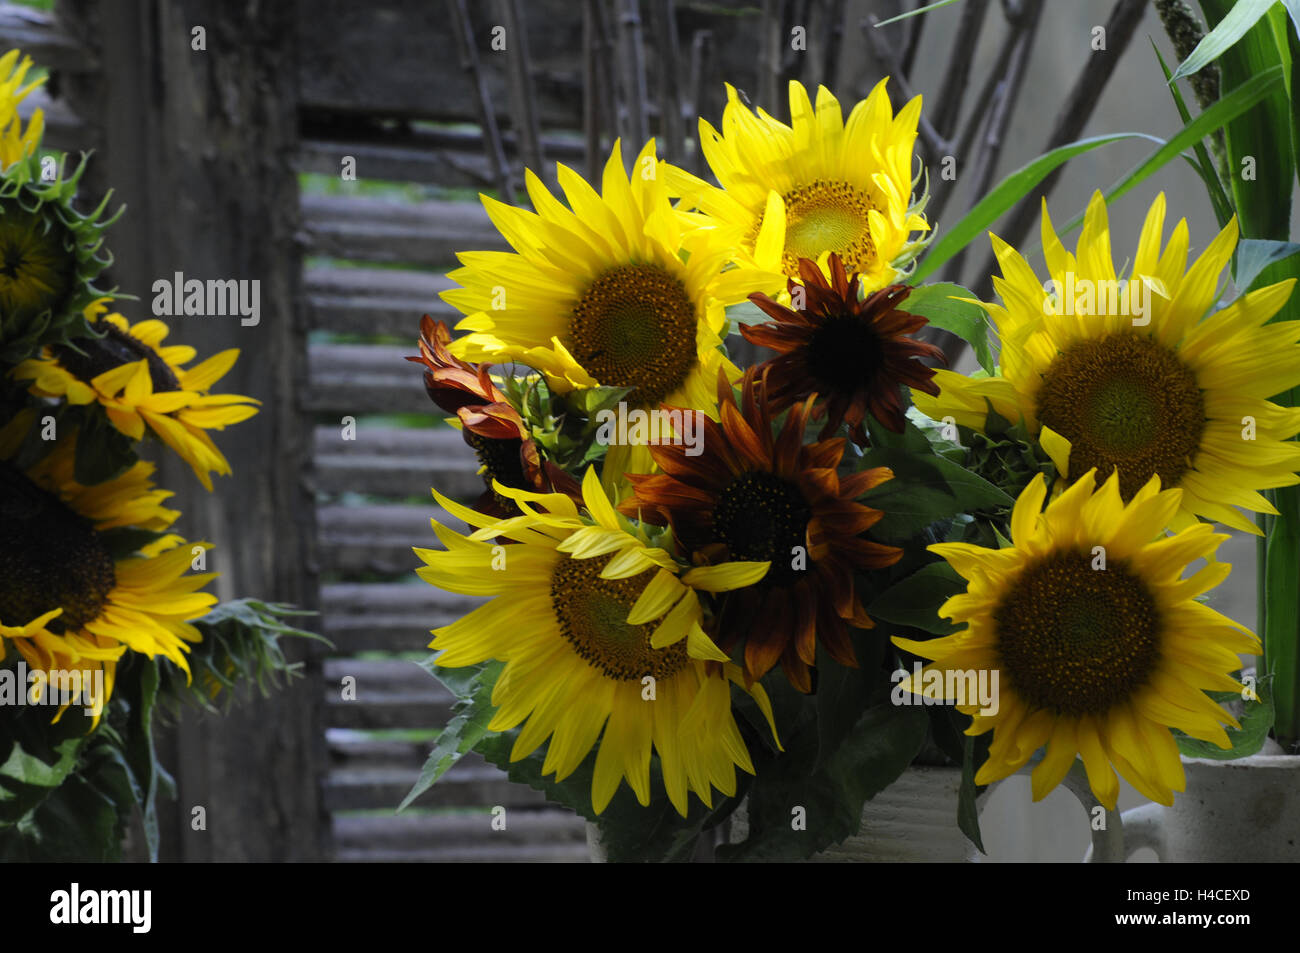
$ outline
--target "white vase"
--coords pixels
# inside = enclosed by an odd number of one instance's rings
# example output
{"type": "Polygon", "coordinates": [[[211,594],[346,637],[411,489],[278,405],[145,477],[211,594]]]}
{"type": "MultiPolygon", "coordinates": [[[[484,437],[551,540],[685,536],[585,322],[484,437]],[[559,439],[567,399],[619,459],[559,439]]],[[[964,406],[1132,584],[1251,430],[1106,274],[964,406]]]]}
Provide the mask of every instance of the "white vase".
{"type": "Polygon", "coordinates": [[[1262,754],[1231,761],[1182,758],[1187,779],[1186,791],[1177,793],[1172,808],[1150,803],[1122,813],[1124,852],[1128,855],[1144,846],[1152,848],[1161,862],[1300,862],[1300,756],[1262,754]]]}

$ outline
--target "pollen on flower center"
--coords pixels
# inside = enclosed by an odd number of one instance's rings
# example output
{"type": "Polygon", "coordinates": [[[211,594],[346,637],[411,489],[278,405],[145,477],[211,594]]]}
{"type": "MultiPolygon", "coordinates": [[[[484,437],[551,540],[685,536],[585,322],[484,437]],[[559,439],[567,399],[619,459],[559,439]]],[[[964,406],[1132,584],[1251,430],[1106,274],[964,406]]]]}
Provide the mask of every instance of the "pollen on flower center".
{"type": "Polygon", "coordinates": [[[1047,708],[1069,715],[1102,714],[1143,687],[1160,662],[1161,617],[1148,586],[1121,561],[1110,562],[1105,569],[1093,569],[1093,554],[1067,551],[1050,555],[1024,569],[993,614],[998,652],[1006,674],[1015,690],[1035,708],[1047,708]]]}
{"type": "Polygon", "coordinates": [[[1192,464],[1206,426],[1204,397],[1193,373],[1171,350],[1143,335],[1124,333],[1079,341],[1060,354],[1045,371],[1037,399],[1038,420],[1071,441],[1070,470],[1077,474],[1095,467],[1103,477],[1119,468],[1121,495],[1127,500],[1156,473],[1165,487],[1175,486],[1192,464]]]}
{"type": "Polygon", "coordinates": [[[770,561],[771,565],[761,584],[776,586],[790,585],[801,577],[803,571],[793,568],[795,546],[806,546],[806,534],[812,511],[798,487],[771,473],[749,472],[740,476],[720,493],[713,515],[714,532],[718,540],[727,545],[730,559],[740,561],[770,561]]]}
{"type": "Polygon", "coordinates": [[[663,268],[653,264],[625,264],[608,269],[593,282],[574,307],[564,344],[577,362],[602,385],[634,388],[628,396],[629,402],[656,405],[684,383],[697,359],[697,311],[682,282],[663,268]]]}
{"type": "Polygon", "coordinates": [[[839,254],[850,273],[868,271],[876,261],[876,250],[870,231],[868,214],[875,206],[863,192],[844,182],[819,180],[789,191],[784,197],[786,212],[786,236],[782,267],[788,276],[799,278],[799,258],[817,259],[822,253],[833,252],[839,254]]]}
{"type": "Polygon", "coordinates": [[[113,560],[103,540],[90,523],[53,495],[35,485],[11,464],[0,462],[0,586],[0,620],[11,625],[22,625],[55,608],[63,607],[63,614],[47,624],[52,632],[82,626],[96,617],[116,582],[113,560]]]}
{"type": "Polygon", "coordinates": [[[88,383],[97,376],[125,364],[146,360],[154,393],[179,390],[180,384],[172,369],[153,349],[109,322],[99,322],[93,326],[103,336],[78,339],[75,347],[67,344],[56,345],[52,350],[60,365],[79,379],[88,383]]]}
{"type": "Polygon", "coordinates": [[[625,620],[654,573],[649,571],[624,579],[603,579],[599,573],[613,559],[613,555],[583,559],[563,557],[554,569],[551,582],[552,606],[561,632],[581,657],[609,678],[620,681],[639,680],[648,675],[658,680],[669,678],[685,667],[689,660],[684,640],[662,649],[653,649],[649,643],[657,623],[631,625],[625,620]]]}

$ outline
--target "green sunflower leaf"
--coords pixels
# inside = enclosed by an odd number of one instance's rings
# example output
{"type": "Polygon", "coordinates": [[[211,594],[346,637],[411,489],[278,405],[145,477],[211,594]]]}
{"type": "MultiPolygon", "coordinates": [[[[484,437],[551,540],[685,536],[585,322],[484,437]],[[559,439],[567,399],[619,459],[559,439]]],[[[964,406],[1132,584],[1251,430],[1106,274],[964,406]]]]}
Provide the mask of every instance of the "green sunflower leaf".
{"type": "Polygon", "coordinates": [[[1195,74],[1238,42],[1257,21],[1265,15],[1276,0],[1235,0],[1231,8],[1214,29],[1205,35],[1172,76],[1170,82],[1195,74]]]}
{"type": "Polygon", "coordinates": [[[965,591],[966,583],[947,562],[939,561],[926,566],[899,582],[876,598],[867,608],[868,615],[877,621],[909,626],[938,635],[949,635],[961,628],[938,614],[938,609],[950,597],[965,591]]]}
{"type": "Polygon", "coordinates": [[[988,339],[988,326],[984,309],[972,302],[978,298],[973,292],[958,284],[945,282],[918,286],[911,291],[902,306],[904,311],[925,317],[931,325],[956,335],[970,345],[982,368],[992,374],[994,361],[988,339]]]}
{"type": "Polygon", "coordinates": [[[1225,728],[1231,746],[1225,750],[1212,743],[1189,737],[1176,729],[1172,730],[1181,753],[1185,756],[1216,760],[1234,760],[1256,754],[1261,750],[1274,723],[1275,713],[1271,678],[1261,678],[1257,685],[1254,699],[1243,699],[1240,693],[1224,692],[1208,692],[1213,699],[1231,710],[1241,725],[1241,730],[1225,728]]]}
{"type": "Polygon", "coordinates": [[[460,668],[441,668],[433,658],[420,664],[458,697],[454,717],[441,732],[423,767],[416,783],[397,808],[400,813],[430,788],[463,756],[481,742],[488,733],[487,726],[496,712],[490,701],[493,688],[504,666],[501,661],[460,668]]]}
{"type": "Polygon", "coordinates": [[[912,452],[884,447],[873,447],[859,459],[859,469],[886,466],[893,470],[894,477],[864,495],[861,502],[884,513],[872,530],[872,536],[886,542],[906,541],[918,535],[928,526],[964,513],[997,512],[1011,507],[1014,502],[1011,497],[988,480],[943,457],[933,455],[919,456],[912,452]]]}

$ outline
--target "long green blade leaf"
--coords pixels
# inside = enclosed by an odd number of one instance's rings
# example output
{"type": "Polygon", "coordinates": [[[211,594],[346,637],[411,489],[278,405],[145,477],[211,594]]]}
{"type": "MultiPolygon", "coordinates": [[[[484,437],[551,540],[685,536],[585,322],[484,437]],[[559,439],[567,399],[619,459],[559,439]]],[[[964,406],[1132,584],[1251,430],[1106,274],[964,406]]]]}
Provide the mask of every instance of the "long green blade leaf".
{"type": "Polygon", "coordinates": [[[877,28],[922,14],[933,10],[951,5],[960,0],[937,0],[939,1],[893,17],[875,24],[877,28]]]}
{"type": "Polygon", "coordinates": [[[1026,195],[1057,167],[1072,158],[1096,148],[1126,139],[1138,138],[1160,143],[1161,139],[1141,133],[1118,133],[1081,140],[1063,145],[1039,157],[1008,175],[949,230],[933,243],[927,255],[918,267],[913,280],[918,283],[935,271],[1026,195]]]}
{"type": "MultiPolygon", "coordinates": [[[[1272,94],[1283,82],[1282,66],[1276,66],[1237,88],[1207,109],[1131,172],[1114,185],[1104,196],[1108,204],[1118,199],[1140,184],[1171,160],[1212,132],[1239,116],[1272,94]]],[[[1063,236],[1079,227],[1084,219],[1085,212],[1081,211],[1058,231],[1063,236]]]]}
{"type": "Polygon", "coordinates": [[[1212,31],[1204,37],[1174,73],[1171,82],[1196,73],[1238,42],[1243,35],[1267,12],[1276,0],[1237,0],[1234,6],[1212,31]]]}
{"type": "MultiPolygon", "coordinates": [[[[1232,207],[1203,141],[1199,141],[1195,144],[1196,162],[1188,160],[1205,184],[1220,228],[1224,228],[1232,216],[1232,207]]],[[[1192,118],[1176,82],[1170,82],[1169,87],[1184,126],[1191,122],[1192,118]]],[[[1170,72],[1153,39],[1152,46],[1166,80],[1170,81],[1170,72]]]]}

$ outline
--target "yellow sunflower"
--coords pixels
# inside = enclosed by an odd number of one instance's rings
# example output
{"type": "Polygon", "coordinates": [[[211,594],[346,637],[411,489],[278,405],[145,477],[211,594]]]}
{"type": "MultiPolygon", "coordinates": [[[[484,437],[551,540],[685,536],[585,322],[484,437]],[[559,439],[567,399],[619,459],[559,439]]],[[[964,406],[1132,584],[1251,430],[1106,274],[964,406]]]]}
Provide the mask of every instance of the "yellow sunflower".
{"type": "MultiPolygon", "coordinates": [[[[457,255],[463,266],[447,276],[462,286],[442,293],[443,299],[467,315],[456,328],[473,332],[451,344],[451,354],[471,362],[519,361],[542,372],[557,393],[597,386],[630,387],[629,407],[655,409],[663,402],[716,416],[715,389],[719,367],[733,380],[740,374],[719,348],[727,320],[724,305],[741,302],[750,292],[772,288],[776,275],[761,276],[750,269],[722,270],[732,255],[736,236],[727,228],[688,228],[672,208],[652,139],[638,155],[629,180],[617,141],[605,167],[600,195],[572,170],[559,164],[557,175],[570,207],[559,202],[530,171],[526,183],[536,213],[481,197],[489,215],[515,252],[463,252],[457,255]]],[[[647,472],[651,465],[647,447],[613,446],[607,458],[606,472],[647,472]]]]}
{"type": "Polygon", "coordinates": [[[5,490],[0,510],[0,644],[11,643],[33,669],[48,671],[90,661],[92,668],[102,666],[110,689],[116,661],[128,650],[150,656],[163,655],[188,672],[188,643],[200,641],[201,635],[189,622],[204,615],[218,601],[214,595],[197,591],[216,575],[212,573],[189,574],[193,545],[169,535],[127,556],[114,553],[121,548],[112,531],[130,528],[161,532],[180,515],[162,504],[171,494],[152,485],[153,465],[140,461],[117,478],[87,487],[74,480],[75,438],[65,440],[38,462],[22,470],[10,462],[34,416],[25,410],[0,430],[0,482],[5,490]]]}
{"type": "Polygon", "coordinates": [[[1236,246],[1237,226],[1234,218],[1187,269],[1188,228],[1182,219],[1161,251],[1166,204],[1162,193],[1149,209],[1127,279],[1116,280],[1104,200],[1094,192],[1075,254],[1065,251],[1044,208],[1041,228],[1050,285],[1044,285],[1020,254],[995,236],[991,239],[1004,276],[993,280],[1003,305],[985,305],[1001,340],[1000,374],[973,379],[941,369],[935,372],[938,397],[913,390],[915,406],[934,419],[951,418],[983,433],[989,407],[1013,423],[1021,419],[1056,462],[1062,478],[1058,491],[1077,475],[1095,467],[1102,475],[1119,472],[1121,494],[1128,500],[1155,474],[1165,486],[1182,488],[1182,504],[1171,525],[1188,526],[1199,516],[1245,532],[1259,533],[1254,523],[1234,507],[1256,512],[1277,513],[1258,490],[1300,483],[1300,444],[1286,439],[1300,432],[1300,410],[1276,405],[1267,399],[1300,383],[1300,321],[1268,322],[1289,299],[1294,278],[1246,294],[1213,314],[1218,278],[1236,246]]]}
{"type": "Polygon", "coordinates": [[[103,314],[107,306],[100,300],[86,309],[86,317],[99,337],[77,339],[74,346],[65,344],[46,348],[41,358],[23,361],[11,372],[16,379],[33,381],[29,392],[41,397],[65,397],[73,406],[99,402],[114,427],[135,441],[143,438],[146,425],[190,466],[205,488],[212,491],[211,473],[230,474],[230,465],[206,433],[248,419],[257,413],[258,400],[238,394],[209,394],[211,387],[231,369],[239,354],[238,348],[225,350],[188,369],[183,366],[195,357],[195,349],[183,345],[161,346],[170,328],[155,318],[131,325],[119,314],[103,314]]]}
{"type": "MultiPolygon", "coordinates": [[[[649,804],[651,751],[658,752],[666,791],[677,811],[686,815],[690,790],[711,807],[713,787],[730,796],[736,792],[735,766],[752,774],[754,768],[731,711],[730,683],[743,686],[743,675],[704,633],[698,591],[728,590],[753,584],[768,570],[767,562],[734,562],[683,571],[668,552],[650,545],[642,532],[614,510],[590,468],[582,486],[588,519],[565,494],[541,494],[495,485],[496,491],[514,500],[524,515],[498,521],[433,493],[442,507],[478,530],[466,536],[433,522],[446,551],[414,550],[427,565],[417,572],[425,581],[456,593],[496,597],[453,624],[433,631],[438,665],[455,668],[494,659],[506,662],[491,698],[497,709],[488,729],[501,732],[526,722],[513,747],[512,761],[526,757],[550,737],[543,770],[562,780],[577,768],[600,738],[591,795],[595,812],[602,812],[625,777],[641,804],[649,804]],[[512,546],[493,545],[501,536],[513,541],[512,546]]],[[[761,684],[748,689],[772,724],[771,706],[761,684]]]]}
{"type": "Polygon", "coordinates": [[[682,207],[698,209],[711,221],[739,228],[744,238],[740,261],[799,280],[799,258],[821,261],[833,252],[840,256],[848,273],[860,273],[867,294],[898,281],[926,241],[912,234],[930,230],[923,213],[926,198],[913,202],[913,151],[922,98],[916,97],[894,116],[883,79],[844,121],[839,103],[826,87],[818,87],[815,110],[803,85],[793,80],[789,88],[791,125],[787,126],[760,109],[754,115],[730,84],[720,133],[701,117],[700,140],[705,157],[722,188],[717,188],[681,169],[669,168],[665,176],[674,196],[683,198],[682,207]]]}
{"type": "Polygon", "coordinates": [[[1114,768],[1149,799],[1168,805],[1186,783],[1172,728],[1227,749],[1231,745],[1221,724],[1240,725],[1204,692],[1244,688],[1229,674],[1241,667],[1237,654],[1261,651],[1255,637],[1195,598],[1227,577],[1231,566],[1209,558],[1228,536],[1201,522],[1169,537],[1163,533],[1183,496],[1181,489],[1160,490],[1159,477],[1153,477],[1125,504],[1114,473],[1098,490],[1091,470],[1042,511],[1047,489],[1043,475],[1036,476],[1015,503],[1011,526],[1012,545],[996,551],[958,542],[929,546],[968,581],[967,591],[948,600],[939,613],[966,627],[954,635],[923,642],[894,637],[895,645],[934,662],[902,683],[912,693],[956,701],[958,679],[943,674],[944,689],[930,673],[998,673],[996,705],[956,704],[974,718],[967,735],[994,732],[988,758],[975,777],[977,784],[989,784],[1019,771],[1045,743],[1047,752],[1032,774],[1033,798],[1038,801],[1057,786],[1080,754],[1093,792],[1106,807],[1114,809],[1119,786],[1114,768]],[[1183,579],[1188,564],[1204,558],[1209,563],[1183,579]]]}
{"type": "Polygon", "coordinates": [[[32,65],[31,57],[23,56],[19,63],[20,50],[14,49],[0,56],[0,172],[33,153],[39,144],[44,128],[43,110],[35,109],[24,131],[18,112],[18,104],[33,90],[45,82],[45,77],[38,78],[24,86],[22,82],[32,65]]]}

